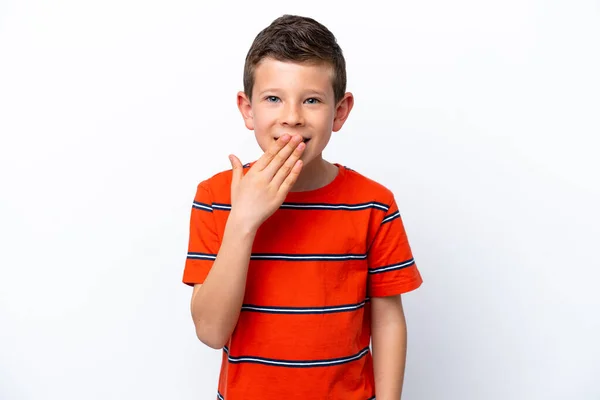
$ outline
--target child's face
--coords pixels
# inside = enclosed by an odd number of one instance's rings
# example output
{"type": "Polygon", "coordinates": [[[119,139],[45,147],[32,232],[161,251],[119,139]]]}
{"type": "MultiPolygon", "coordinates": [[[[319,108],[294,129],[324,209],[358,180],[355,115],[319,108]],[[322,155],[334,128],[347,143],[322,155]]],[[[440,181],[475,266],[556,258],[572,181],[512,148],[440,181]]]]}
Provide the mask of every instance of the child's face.
{"type": "Polygon", "coordinates": [[[305,165],[316,159],[322,158],[322,152],[328,143],[332,132],[341,128],[352,105],[352,95],[347,93],[343,100],[335,104],[332,82],[332,68],[327,65],[304,64],[278,61],[267,57],[255,69],[255,80],[251,103],[242,92],[238,96],[238,103],[248,129],[254,130],[257,141],[262,150],[266,151],[277,138],[286,133],[293,135],[298,134],[308,140],[302,158],[305,165]]]}

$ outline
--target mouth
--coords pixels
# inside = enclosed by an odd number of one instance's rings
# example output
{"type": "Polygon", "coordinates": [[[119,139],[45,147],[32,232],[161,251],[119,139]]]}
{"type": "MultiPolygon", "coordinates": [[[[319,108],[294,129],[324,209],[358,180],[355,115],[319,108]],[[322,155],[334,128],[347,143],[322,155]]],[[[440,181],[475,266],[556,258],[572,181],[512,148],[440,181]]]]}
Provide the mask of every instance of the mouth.
{"type": "MultiPolygon", "coordinates": [[[[307,138],[303,137],[303,143],[308,143],[306,142],[310,141],[310,138],[307,138]]],[[[275,137],[274,139],[276,142],[279,138],[280,137],[275,137]]]]}

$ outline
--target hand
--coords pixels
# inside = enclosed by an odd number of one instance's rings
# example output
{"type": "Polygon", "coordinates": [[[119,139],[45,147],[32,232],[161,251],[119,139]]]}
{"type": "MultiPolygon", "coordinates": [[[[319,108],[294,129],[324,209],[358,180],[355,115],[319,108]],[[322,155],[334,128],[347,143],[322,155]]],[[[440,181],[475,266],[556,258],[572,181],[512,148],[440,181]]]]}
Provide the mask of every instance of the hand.
{"type": "Polygon", "coordinates": [[[302,162],[300,158],[306,146],[302,141],[302,137],[298,135],[291,137],[285,133],[269,148],[244,175],[242,163],[234,154],[229,157],[233,171],[231,187],[231,203],[232,207],[230,215],[253,230],[257,230],[263,222],[279,208],[296,181],[302,168],[302,162]]]}

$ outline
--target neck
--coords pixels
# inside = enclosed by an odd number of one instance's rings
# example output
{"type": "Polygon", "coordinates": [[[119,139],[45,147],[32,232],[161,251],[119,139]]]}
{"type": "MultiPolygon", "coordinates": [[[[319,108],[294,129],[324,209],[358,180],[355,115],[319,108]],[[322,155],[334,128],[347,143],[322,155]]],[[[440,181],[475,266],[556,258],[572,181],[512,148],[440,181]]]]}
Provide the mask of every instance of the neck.
{"type": "Polygon", "coordinates": [[[338,172],[337,166],[334,165],[321,158],[316,158],[308,164],[304,165],[300,174],[291,191],[296,192],[314,190],[325,186],[335,179],[338,172]]]}

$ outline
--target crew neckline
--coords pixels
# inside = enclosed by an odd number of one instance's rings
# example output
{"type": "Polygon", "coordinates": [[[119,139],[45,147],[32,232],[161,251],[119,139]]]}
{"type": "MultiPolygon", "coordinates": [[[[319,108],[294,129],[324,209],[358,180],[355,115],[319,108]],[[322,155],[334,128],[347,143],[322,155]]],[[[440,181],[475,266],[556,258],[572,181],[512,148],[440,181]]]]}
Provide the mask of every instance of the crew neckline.
{"type": "Polygon", "coordinates": [[[293,202],[310,199],[315,197],[324,196],[336,191],[341,186],[346,175],[345,167],[337,163],[331,163],[338,168],[338,172],[332,181],[325,185],[319,188],[314,189],[305,191],[288,192],[285,201],[288,202],[292,201],[293,202]]]}

